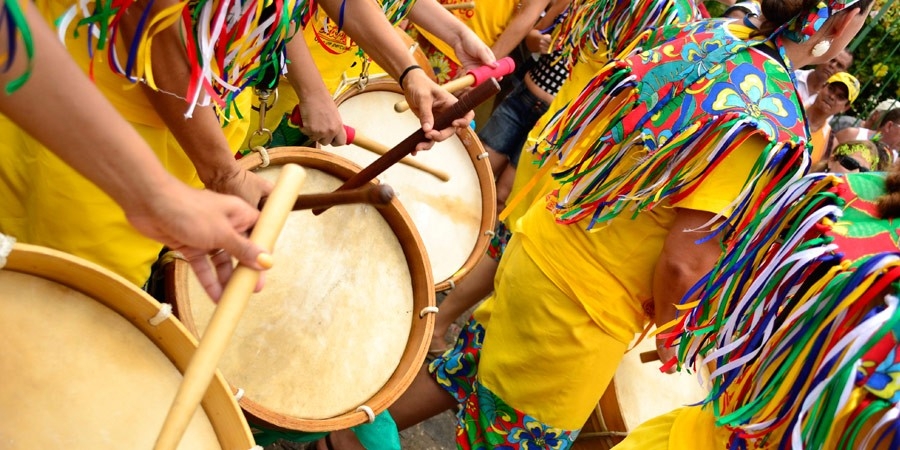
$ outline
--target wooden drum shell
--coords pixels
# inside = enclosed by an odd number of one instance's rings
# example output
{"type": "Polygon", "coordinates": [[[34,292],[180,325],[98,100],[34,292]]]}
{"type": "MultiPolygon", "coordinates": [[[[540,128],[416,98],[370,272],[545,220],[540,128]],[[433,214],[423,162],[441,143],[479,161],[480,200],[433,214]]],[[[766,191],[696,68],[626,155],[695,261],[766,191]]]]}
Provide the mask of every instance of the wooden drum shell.
{"type": "MultiPolygon", "coordinates": [[[[255,393],[263,390],[249,385],[242,386],[235,380],[244,378],[244,372],[263,371],[262,376],[275,380],[286,380],[285,402],[301,403],[311,396],[295,394],[293,387],[311,386],[319,382],[327,384],[328,380],[315,378],[293,379],[295,373],[286,370],[293,363],[314,366],[315,360],[305,360],[326,348],[338,349],[344,342],[333,342],[315,349],[297,344],[292,338],[280,342],[270,342],[265,345],[289,347],[296,344],[296,349],[283,351],[284,367],[254,367],[254,355],[248,355],[238,368],[228,366],[227,357],[240,342],[232,342],[220,367],[225,377],[237,388],[247,389],[239,403],[253,423],[274,429],[311,432],[330,431],[349,428],[367,421],[367,413],[339,405],[333,407],[341,411],[310,412],[306,409],[289,411],[268,401],[258,401],[255,393]]],[[[362,403],[378,414],[394,402],[409,386],[424,362],[434,325],[433,314],[419,315],[420,311],[436,304],[430,267],[417,231],[396,197],[391,203],[377,210],[399,241],[411,282],[409,288],[412,297],[411,320],[408,326],[405,347],[393,372],[377,392],[362,403]]],[[[303,214],[304,220],[319,220],[330,214],[342,214],[341,209],[359,205],[332,207],[317,219],[308,211],[294,211],[273,253],[276,265],[267,273],[266,288],[252,297],[248,306],[249,316],[253,314],[254,305],[303,298],[314,289],[293,292],[289,299],[266,296],[281,293],[284,283],[307,286],[316,280],[280,279],[278,270],[294,265],[300,265],[299,258],[317,258],[302,264],[329,265],[329,254],[324,250],[312,256],[301,247],[293,256],[284,246],[286,233],[291,233],[291,219],[303,214]]],[[[361,169],[338,156],[314,149],[299,147],[285,147],[268,150],[268,154],[273,167],[293,162],[307,169],[307,181],[324,175],[345,181],[361,169]]],[[[166,291],[180,318],[193,333],[200,333],[205,325],[196,323],[196,302],[209,302],[208,298],[200,298],[188,264],[182,260],[166,265],[166,291]]],[[[263,163],[259,154],[253,153],[240,160],[244,168],[257,169],[263,163]]],[[[336,393],[354,388],[350,382],[314,391],[328,397],[327,389],[336,393]]],[[[383,237],[373,236],[370,241],[352,243],[362,252],[373,251],[368,246],[383,237]]],[[[238,327],[234,340],[240,340],[242,326],[259,326],[259,324],[247,324],[245,319],[238,327]]],[[[292,324],[285,324],[285,337],[297,332],[292,324]]],[[[382,337],[376,322],[372,335],[377,338],[382,337]]],[[[379,267],[371,267],[372,276],[386,276],[379,273],[379,267]]],[[[376,306],[381,298],[369,298],[368,303],[376,306]]],[[[357,296],[365,299],[366,293],[361,288],[357,296]]],[[[294,334],[298,342],[308,337],[294,334]]],[[[283,326],[274,319],[272,327],[283,326]]],[[[305,184],[303,193],[321,193],[308,191],[305,184]]],[[[369,204],[361,208],[376,209],[369,204]]],[[[322,322],[322,330],[330,324],[322,322]]],[[[330,367],[319,367],[324,372],[330,367]]],[[[330,362],[322,366],[334,366],[330,362]]],[[[352,284],[355,278],[346,281],[352,284]]],[[[286,316],[293,311],[284,311],[286,316]]],[[[319,274],[308,274],[315,278],[319,274]]]]}

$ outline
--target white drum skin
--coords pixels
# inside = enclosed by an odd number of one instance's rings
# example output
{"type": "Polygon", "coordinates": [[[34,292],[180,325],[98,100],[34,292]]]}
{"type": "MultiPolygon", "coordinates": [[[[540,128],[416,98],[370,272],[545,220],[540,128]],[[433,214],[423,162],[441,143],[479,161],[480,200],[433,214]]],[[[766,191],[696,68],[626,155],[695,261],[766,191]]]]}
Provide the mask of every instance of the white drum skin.
{"type": "MultiPolygon", "coordinates": [[[[0,318],[0,337],[6,345],[0,364],[0,447],[7,449],[63,448],[68,449],[99,449],[152,448],[182,380],[182,373],[198,344],[171,314],[155,326],[149,320],[159,315],[160,304],[123,279],[99,267],[75,257],[40,247],[17,244],[0,276],[0,304],[5,312],[0,318]]],[[[193,417],[178,449],[250,449],[254,444],[249,428],[229,388],[218,373],[193,417]]]]}
{"type": "MultiPolygon", "coordinates": [[[[267,271],[264,290],[253,295],[219,366],[229,383],[244,391],[240,406],[260,425],[295,431],[323,431],[347,428],[365,422],[366,414],[356,409],[365,404],[377,413],[389,406],[409,384],[424,359],[433,322],[432,315],[418,316],[421,309],[434,305],[433,283],[421,242],[396,200],[383,209],[363,204],[336,206],[315,217],[311,211],[292,211],[273,252],[274,266],[267,271]]],[[[308,173],[300,194],[318,194],[332,191],[359,169],[341,158],[315,149],[282,148],[270,150],[271,166],[257,170],[258,175],[275,180],[281,165],[290,162],[301,164],[308,173]]],[[[176,263],[173,302],[187,327],[201,336],[213,313],[213,305],[184,262],[176,263]]]]}
{"type": "MultiPolygon", "coordinates": [[[[493,177],[487,154],[474,132],[466,127],[447,140],[436,143],[431,150],[419,152],[412,157],[430,167],[449,173],[451,179],[443,181],[418,169],[399,163],[394,165],[377,178],[392,186],[418,229],[430,259],[438,291],[447,289],[462,279],[485,254],[494,226],[496,211],[496,196],[493,177]]],[[[358,133],[391,149],[421,127],[419,119],[410,111],[398,113],[393,110],[394,104],[404,99],[398,85],[391,80],[378,80],[369,83],[364,91],[352,88],[340,95],[336,101],[344,123],[354,128],[358,133]]],[[[370,165],[379,155],[354,145],[333,147],[328,146],[323,149],[348,159],[361,166],[370,165]]]]}

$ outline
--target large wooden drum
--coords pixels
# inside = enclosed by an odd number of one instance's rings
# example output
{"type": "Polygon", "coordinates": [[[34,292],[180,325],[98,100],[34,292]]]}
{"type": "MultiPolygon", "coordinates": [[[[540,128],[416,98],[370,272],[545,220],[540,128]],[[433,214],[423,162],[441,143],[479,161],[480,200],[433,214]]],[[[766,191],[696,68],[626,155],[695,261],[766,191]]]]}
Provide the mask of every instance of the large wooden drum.
{"type": "MultiPolygon", "coordinates": [[[[196,348],[196,342],[173,316],[162,313],[159,303],[111,272],[72,256],[40,247],[16,244],[0,274],[0,340],[4,345],[0,362],[0,447],[10,449],[149,449],[153,447],[182,379],[182,374],[196,348]]],[[[218,373],[211,383],[202,404],[193,417],[179,447],[186,450],[207,449],[249,449],[254,446],[250,430],[230,390],[218,373]]]]}
{"type": "Polygon", "coordinates": [[[697,403],[705,399],[708,391],[704,386],[708,373],[703,372],[699,380],[697,374],[682,372],[667,374],[659,371],[660,362],[644,363],[640,360],[640,353],[651,351],[655,351],[655,338],[647,337],[625,355],[614,377],[595,410],[583,428],[573,448],[577,450],[608,450],[623,440],[627,433],[645,421],[672,411],[677,408],[697,403]]]}
{"type": "MultiPolygon", "coordinates": [[[[266,274],[264,291],[253,295],[219,366],[229,383],[244,393],[239,404],[255,423],[271,428],[296,431],[327,431],[347,428],[369,421],[369,412],[376,414],[390,406],[409,385],[424,361],[433,327],[434,284],[420,238],[397,199],[382,208],[361,204],[332,207],[317,217],[309,211],[291,212],[273,253],[275,264],[266,274]]],[[[248,168],[256,168],[259,175],[275,180],[282,165],[293,162],[307,169],[302,194],[330,192],[361,169],[346,160],[319,150],[298,147],[269,149],[270,167],[262,168],[259,154],[252,154],[239,161],[248,168]]],[[[178,260],[171,267],[167,290],[183,322],[197,335],[202,335],[212,315],[213,305],[186,263],[178,260]]]]}
{"type": "MultiPolygon", "coordinates": [[[[449,181],[443,181],[421,170],[397,163],[378,177],[394,188],[402,204],[411,217],[422,238],[431,263],[437,291],[442,291],[453,287],[484,256],[492,234],[496,211],[496,198],[493,176],[486,153],[477,136],[470,128],[464,128],[449,139],[435,144],[429,151],[419,152],[414,158],[428,166],[451,174],[449,181]]],[[[349,89],[336,99],[343,121],[354,128],[361,134],[388,147],[394,146],[420,128],[420,121],[410,110],[400,114],[394,111],[394,105],[404,98],[398,85],[391,80],[376,80],[369,83],[365,90],[349,89]]],[[[350,145],[324,148],[365,167],[380,156],[360,147],[350,145]]]]}

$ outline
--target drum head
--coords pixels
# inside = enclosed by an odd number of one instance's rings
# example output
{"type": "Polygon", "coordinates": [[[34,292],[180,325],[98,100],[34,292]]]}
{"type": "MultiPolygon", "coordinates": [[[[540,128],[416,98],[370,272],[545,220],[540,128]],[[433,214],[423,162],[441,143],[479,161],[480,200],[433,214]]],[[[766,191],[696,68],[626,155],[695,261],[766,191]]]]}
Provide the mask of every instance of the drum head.
{"type": "Polygon", "coordinates": [[[668,374],[659,371],[659,363],[643,363],[640,359],[640,353],[656,350],[654,337],[646,337],[636,347],[625,354],[612,381],[601,398],[595,411],[585,424],[573,448],[577,450],[607,450],[612,448],[623,440],[627,433],[645,421],[670,412],[677,408],[702,401],[707,395],[708,371],[702,370],[700,376],[683,372],[668,374]]]}
{"type": "MultiPolygon", "coordinates": [[[[496,203],[493,176],[484,149],[473,131],[467,127],[448,140],[435,144],[431,150],[418,153],[415,158],[428,166],[450,173],[450,180],[446,182],[418,169],[398,163],[378,177],[381,181],[392,186],[422,237],[426,251],[430,259],[437,290],[445,290],[464,277],[477,261],[485,255],[496,214],[496,203]]],[[[338,108],[345,123],[353,127],[361,134],[390,148],[397,144],[420,128],[419,120],[412,112],[396,113],[392,107],[404,98],[396,82],[384,80],[370,82],[365,91],[351,90],[337,98],[338,108]]],[[[354,145],[324,148],[361,166],[370,165],[379,155],[354,145]]]]}
{"type": "MultiPolygon", "coordinates": [[[[160,305],[116,275],[74,257],[40,247],[17,245],[0,274],[0,306],[5,312],[0,318],[0,337],[6,345],[0,364],[0,440],[5,448],[125,449],[152,448],[182,380],[182,373],[197,344],[171,315],[157,327],[148,323],[160,310],[160,305]]],[[[249,429],[229,389],[218,374],[213,380],[203,402],[193,417],[179,447],[183,449],[249,449],[254,445],[249,429]]]]}
{"type": "MultiPolygon", "coordinates": [[[[420,240],[396,200],[382,209],[360,204],[333,207],[317,217],[309,211],[292,211],[272,253],[276,264],[267,272],[264,291],[253,295],[219,366],[232,386],[244,390],[241,406],[263,424],[290,430],[311,431],[341,429],[364,422],[366,415],[356,409],[364,404],[377,413],[383,410],[404,391],[423,362],[432,326],[431,314],[421,319],[418,312],[434,303],[433,283],[420,240]]],[[[313,149],[285,148],[270,150],[271,165],[256,172],[274,181],[283,163],[297,163],[307,170],[301,194],[331,192],[359,169],[340,158],[313,149]]],[[[181,320],[202,336],[215,308],[184,262],[176,270],[175,300],[181,320]]]]}

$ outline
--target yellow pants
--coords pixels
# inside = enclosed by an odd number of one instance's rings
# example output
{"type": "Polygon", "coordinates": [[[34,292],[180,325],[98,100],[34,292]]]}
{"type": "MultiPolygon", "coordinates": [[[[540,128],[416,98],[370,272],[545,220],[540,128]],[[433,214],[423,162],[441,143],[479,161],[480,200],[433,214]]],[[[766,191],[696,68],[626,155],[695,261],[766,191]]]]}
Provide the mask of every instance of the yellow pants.
{"type": "Polygon", "coordinates": [[[514,235],[500,264],[495,282],[495,294],[473,313],[487,329],[478,367],[478,380],[513,408],[526,413],[551,426],[571,430],[580,429],[593,410],[613,376],[628,344],[619,341],[605,333],[588,315],[581,304],[562,293],[538,268],[524,250],[519,239],[514,235]]]}

